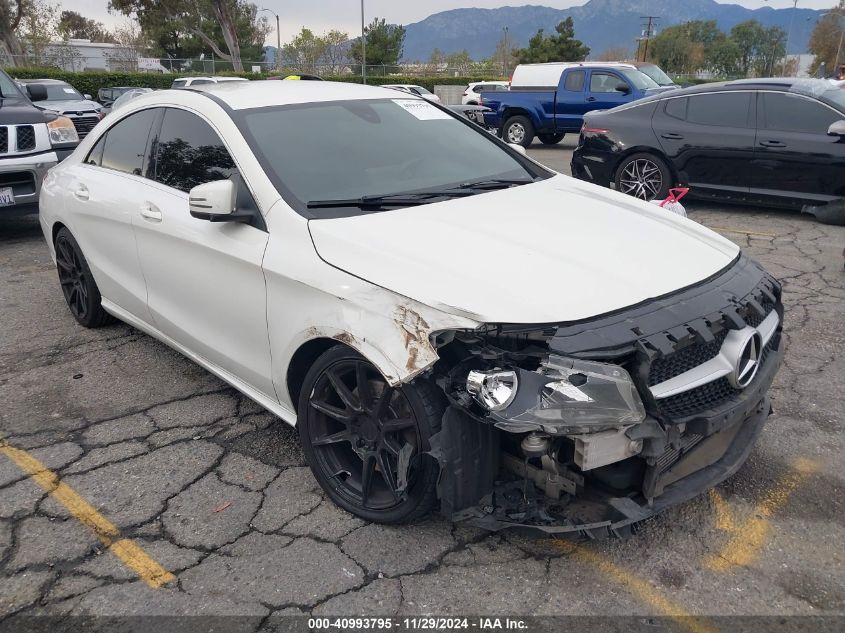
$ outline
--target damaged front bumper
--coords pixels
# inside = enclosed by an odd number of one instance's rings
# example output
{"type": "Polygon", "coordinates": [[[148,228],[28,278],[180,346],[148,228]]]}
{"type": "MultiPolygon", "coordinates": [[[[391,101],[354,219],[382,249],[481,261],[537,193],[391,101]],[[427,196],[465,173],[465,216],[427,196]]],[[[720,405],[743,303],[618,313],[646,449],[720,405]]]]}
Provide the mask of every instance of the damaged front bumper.
{"type": "Polygon", "coordinates": [[[753,262],[742,257],[729,269],[698,286],[626,312],[585,324],[545,328],[548,342],[544,353],[536,333],[514,343],[513,337],[461,342],[471,353],[439,381],[451,402],[444,416],[440,432],[431,438],[431,453],[442,467],[438,489],[444,516],[487,529],[526,528],[552,534],[577,533],[589,539],[626,534],[632,525],[703,492],[735,473],[746,460],[771,410],[767,393],[782,360],[780,285],[753,262]],[[719,369],[721,363],[735,351],[736,366],[719,369]],[[454,377],[467,374],[466,366],[473,366],[464,387],[454,377]],[[483,376],[491,377],[485,393],[483,376]],[[599,340],[604,347],[590,349],[599,340]]]}

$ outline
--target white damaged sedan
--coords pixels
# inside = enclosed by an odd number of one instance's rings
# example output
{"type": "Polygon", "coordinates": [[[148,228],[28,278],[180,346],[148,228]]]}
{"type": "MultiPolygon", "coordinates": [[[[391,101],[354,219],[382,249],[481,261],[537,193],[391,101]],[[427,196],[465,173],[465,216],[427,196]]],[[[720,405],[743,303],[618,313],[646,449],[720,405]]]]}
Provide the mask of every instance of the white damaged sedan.
{"type": "Polygon", "coordinates": [[[156,92],[138,97],[100,123],[68,158],[48,173],[41,195],[40,220],[70,312],[83,327],[99,327],[117,318],[165,342],[299,429],[305,455],[318,481],[338,505],[370,521],[407,523],[437,507],[450,519],[495,529],[517,526],[595,536],[622,535],[636,522],[722,482],[743,464],[770,411],[767,392],[781,360],[782,287],[733,244],[699,225],[622,194],[554,173],[437,104],[382,88],[327,82],[256,81],[156,92]]]}

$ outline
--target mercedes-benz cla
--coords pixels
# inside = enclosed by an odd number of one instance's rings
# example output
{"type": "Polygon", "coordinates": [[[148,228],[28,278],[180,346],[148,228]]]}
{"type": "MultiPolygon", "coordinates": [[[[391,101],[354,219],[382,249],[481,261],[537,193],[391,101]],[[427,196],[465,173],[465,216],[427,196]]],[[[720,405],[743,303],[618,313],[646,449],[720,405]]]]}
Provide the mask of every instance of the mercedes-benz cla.
{"type": "Polygon", "coordinates": [[[693,222],[628,196],[557,174],[436,104],[388,89],[327,82],[256,82],[157,92],[138,97],[97,125],[72,156],[50,171],[42,194],[40,218],[69,310],[81,325],[96,328],[117,318],[167,343],[299,429],[305,455],[318,481],[337,504],[369,521],[410,522],[439,506],[445,516],[494,529],[517,525],[600,536],[624,533],[631,524],[717,484],[742,466],[770,411],[767,392],[781,360],[781,287],[731,242],[693,222]]]}

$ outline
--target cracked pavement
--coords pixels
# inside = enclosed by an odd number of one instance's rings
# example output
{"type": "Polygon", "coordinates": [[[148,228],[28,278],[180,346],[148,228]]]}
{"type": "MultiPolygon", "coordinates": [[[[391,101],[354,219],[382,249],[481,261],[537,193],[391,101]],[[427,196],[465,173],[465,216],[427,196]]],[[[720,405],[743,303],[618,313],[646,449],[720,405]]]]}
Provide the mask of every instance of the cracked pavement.
{"type": "MultiPolygon", "coordinates": [[[[339,615],[494,614],[662,615],[659,603],[633,590],[566,543],[516,534],[491,534],[431,517],[414,525],[393,527],[365,523],[339,509],[325,497],[304,462],[295,431],[177,353],[124,324],[89,331],[76,324],[66,308],[36,218],[0,220],[0,403],[0,433],[15,447],[29,451],[177,579],[158,589],[150,587],[9,459],[0,454],[0,628],[31,615],[242,615],[243,630],[266,629],[268,616],[287,614],[339,615]]],[[[825,226],[797,213],[690,203],[690,216],[740,244],[785,283],[787,354],[772,391],[774,412],[748,463],[714,495],[704,495],[649,520],[632,539],[582,545],[695,615],[845,614],[845,480],[841,468],[845,442],[845,326],[845,275],[842,256],[845,228],[825,226]],[[718,572],[706,566],[755,519],[764,521],[761,540],[748,543],[752,555],[718,572]],[[758,503],[778,490],[798,459],[809,460],[815,467],[793,491],[783,491],[776,510],[761,519],[758,503]]],[[[566,173],[573,140],[557,146],[531,149],[532,156],[566,173]]]]}

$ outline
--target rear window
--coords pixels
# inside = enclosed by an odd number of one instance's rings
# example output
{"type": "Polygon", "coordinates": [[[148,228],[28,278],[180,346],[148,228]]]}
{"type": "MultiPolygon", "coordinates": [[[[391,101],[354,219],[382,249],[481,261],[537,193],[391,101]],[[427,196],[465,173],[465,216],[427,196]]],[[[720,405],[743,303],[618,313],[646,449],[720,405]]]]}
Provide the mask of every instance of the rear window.
{"type": "Polygon", "coordinates": [[[729,92],[725,93],[705,94],[690,96],[688,99],[686,121],[701,125],[741,128],[748,127],[748,122],[751,99],[751,92],[729,92]]]}
{"type": "Polygon", "coordinates": [[[183,87],[185,86],[187,82],[183,79],[178,79],[180,80],[174,80],[171,85],[171,88],[178,88],[183,87]]]}
{"type": "Polygon", "coordinates": [[[585,71],[572,71],[567,75],[564,86],[566,91],[575,91],[579,92],[583,91],[585,80],[585,71]]]}

